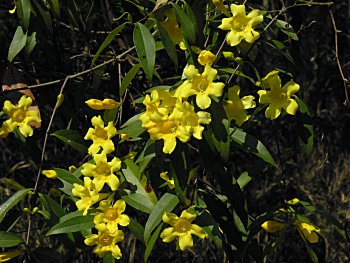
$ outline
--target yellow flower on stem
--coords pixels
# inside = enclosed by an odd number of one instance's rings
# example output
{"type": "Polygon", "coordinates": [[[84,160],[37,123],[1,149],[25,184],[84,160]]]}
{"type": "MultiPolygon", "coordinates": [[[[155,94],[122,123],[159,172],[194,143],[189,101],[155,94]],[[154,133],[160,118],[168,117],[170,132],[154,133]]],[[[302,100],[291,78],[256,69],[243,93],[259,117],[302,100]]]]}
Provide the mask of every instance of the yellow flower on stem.
{"type": "Polygon", "coordinates": [[[115,157],[108,163],[106,154],[103,152],[100,154],[95,154],[93,157],[95,164],[91,163],[83,163],[81,173],[85,176],[94,177],[93,182],[98,192],[101,191],[105,183],[108,184],[112,191],[116,191],[120,184],[118,177],[113,172],[119,171],[121,166],[121,162],[119,158],[115,157]]]}
{"type": "Polygon", "coordinates": [[[3,111],[9,116],[9,119],[3,122],[0,132],[0,137],[6,137],[8,133],[14,131],[17,126],[21,134],[25,137],[32,136],[33,134],[33,129],[30,125],[40,124],[41,120],[39,116],[39,112],[35,110],[31,110],[27,109],[32,105],[32,99],[26,96],[22,96],[19,101],[17,105],[13,105],[10,101],[6,100],[4,103],[3,111]]]}
{"type": "Polygon", "coordinates": [[[248,117],[246,113],[246,109],[254,108],[257,105],[254,101],[254,96],[248,95],[250,96],[245,96],[242,98],[239,97],[240,90],[239,86],[236,85],[228,89],[228,100],[224,102],[225,104],[225,109],[229,120],[230,122],[233,118],[234,119],[237,125],[240,126],[246,121],[250,118],[248,117]]]}
{"type": "Polygon", "coordinates": [[[286,224],[271,220],[269,220],[265,222],[260,226],[267,232],[270,233],[274,233],[282,230],[286,225],[286,224]]]}
{"type": "Polygon", "coordinates": [[[175,188],[174,181],[174,179],[170,179],[168,175],[168,172],[162,172],[161,174],[160,172],[160,177],[164,180],[165,180],[169,188],[171,189],[175,188]]]}
{"type": "Polygon", "coordinates": [[[94,226],[98,230],[98,234],[94,234],[87,236],[84,242],[87,246],[92,246],[96,245],[96,246],[93,251],[96,254],[100,257],[103,257],[108,251],[112,252],[113,257],[117,259],[119,259],[123,256],[119,247],[116,243],[120,242],[124,239],[124,235],[122,231],[120,230],[110,231],[105,224],[99,224],[94,226]]]}
{"type": "Polygon", "coordinates": [[[206,64],[210,64],[214,62],[216,60],[216,56],[211,52],[206,50],[202,50],[199,54],[198,58],[198,62],[202,65],[205,66],[206,64]]]}
{"type": "Polygon", "coordinates": [[[301,236],[307,240],[311,243],[317,243],[318,241],[318,234],[316,233],[320,233],[320,229],[309,223],[298,221],[300,220],[297,220],[293,223],[296,225],[299,232],[301,236]]]}
{"type": "Polygon", "coordinates": [[[241,5],[231,4],[232,17],[228,18],[223,18],[221,25],[218,27],[223,30],[230,30],[226,37],[227,43],[232,46],[236,46],[240,44],[242,39],[251,44],[255,42],[259,38],[260,34],[254,30],[255,26],[263,21],[263,16],[261,15],[259,10],[255,10],[251,11],[247,16],[246,11],[245,5],[241,5]]]}
{"type": "Polygon", "coordinates": [[[127,226],[130,222],[130,218],[126,215],[122,213],[125,211],[126,206],[125,202],[122,200],[117,200],[112,207],[109,200],[102,200],[99,204],[99,209],[104,213],[97,214],[94,218],[94,224],[97,225],[102,223],[106,225],[109,231],[113,231],[117,229],[118,229],[118,224],[122,226],[127,226]]]}
{"type": "Polygon", "coordinates": [[[107,154],[111,153],[115,149],[114,144],[111,139],[113,137],[117,134],[117,131],[112,121],[108,123],[109,124],[105,127],[102,119],[101,116],[94,116],[91,121],[92,125],[96,128],[90,128],[84,138],[86,140],[92,140],[93,144],[89,147],[88,152],[91,155],[97,154],[102,147],[104,153],[107,154]]]}
{"type": "Polygon", "coordinates": [[[217,77],[217,70],[213,69],[208,63],[205,67],[204,72],[200,74],[194,65],[189,65],[189,67],[184,70],[184,73],[187,78],[187,80],[179,86],[175,92],[175,97],[183,98],[187,98],[192,95],[196,95],[196,103],[200,109],[205,109],[210,106],[211,102],[209,95],[219,97],[223,94],[224,83],[219,82],[214,84],[213,80],[217,77]]]}
{"type": "Polygon", "coordinates": [[[98,110],[114,109],[119,107],[120,105],[120,103],[112,99],[104,99],[103,101],[96,99],[92,99],[85,101],[85,104],[91,108],[91,109],[98,110]]]}
{"type": "Polygon", "coordinates": [[[171,225],[171,227],[165,228],[161,234],[162,241],[167,243],[172,241],[176,238],[178,238],[178,243],[181,250],[183,251],[193,246],[193,242],[192,235],[193,234],[197,236],[202,239],[206,237],[207,233],[199,226],[191,222],[196,218],[196,214],[194,208],[190,207],[182,212],[180,217],[172,213],[164,213],[162,218],[164,222],[171,225]]]}
{"type": "Polygon", "coordinates": [[[75,197],[76,196],[81,198],[76,203],[76,205],[79,211],[83,211],[83,215],[86,215],[90,206],[107,197],[107,194],[99,194],[94,184],[90,178],[88,177],[84,177],[84,185],[77,184],[75,183],[73,184],[72,193],[75,197]]]}
{"type": "Polygon", "coordinates": [[[44,170],[43,169],[42,174],[46,176],[47,178],[52,179],[57,177],[57,172],[54,170],[44,170]]]}
{"type": "Polygon", "coordinates": [[[277,118],[281,113],[283,108],[288,114],[295,115],[298,108],[298,104],[295,100],[291,98],[295,93],[299,91],[300,86],[293,81],[289,81],[281,88],[281,80],[278,75],[280,71],[273,70],[264,77],[261,81],[261,83],[257,81],[257,85],[269,90],[258,90],[259,98],[259,103],[264,104],[269,104],[269,105],[265,112],[265,117],[272,120],[277,118]]]}
{"type": "Polygon", "coordinates": [[[13,250],[15,251],[1,252],[0,253],[0,262],[5,262],[10,260],[18,256],[23,254],[23,251],[17,250],[13,250]]]}
{"type": "Polygon", "coordinates": [[[299,204],[300,200],[298,198],[294,198],[292,199],[287,201],[287,204],[291,205],[295,205],[299,204]]]}

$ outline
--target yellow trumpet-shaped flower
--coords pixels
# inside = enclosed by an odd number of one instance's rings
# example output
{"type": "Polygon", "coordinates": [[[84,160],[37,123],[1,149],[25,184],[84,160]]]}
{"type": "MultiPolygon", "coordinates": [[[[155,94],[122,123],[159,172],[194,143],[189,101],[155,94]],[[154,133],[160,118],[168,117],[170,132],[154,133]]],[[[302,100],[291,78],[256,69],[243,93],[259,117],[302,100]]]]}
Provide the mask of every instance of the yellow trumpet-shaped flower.
{"type": "Polygon", "coordinates": [[[320,233],[320,229],[309,223],[298,221],[300,220],[297,220],[293,223],[296,225],[301,236],[307,240],[311,243],[317,243],[318,241],[318,234],[316,233],[320,233]]]}
{"type": "Polygon", "coordinates": [[[117,134],[117,130],[114,126],[113,122],[109,122],[107,126],[105,127],[102,119],[101,116],[94,116],[91,121],[94,128],[90,128],[84,138],[86,140],[92,140],[93,144],[89,147],[88,152],[91,155],[97,154],[102,147],[104,153],[107,154],[111,153],[115,148],[113,143],[111,139],[113,137],[117,134]]]}
{"type": "Polygon", "coordinates": [[[286,225],[286,224],[271,220],[269,220],[265,222],[260,226],[267,232],[270,233],[274,233],[282,230],[286,225]]]}
{"type": "Polygon", "coordinates": [[[75,197],[76,196],[81,198],[76,203],[78,210],[83,211],[83,215],[86,215],[90,206],[91,206],[107,196],[107,194],[99,194],[94,184],[90,178],[88,177],[84,177],[84,185],[77,184],[75,183],[73,184],[72,193],[75,197]]]}
{"type": "Polygon", "coordinates": [[[118,245],[116,244],[124,239],[124,235],[122,231],[117,229],[113,231],[110,231],[105,224],[99,224],[94,227],[98,230],[98,234],[94,234],[87,236],[84,242],[87,246],[92,246],[96,245],[96,246],[93,251],[96,254],[100,257],[103,257],[108,251],[112,252],[113,257],[117,259],[121,259],[122,255],[121,251],[118,245]]]}
{"type": "Polygon", "coordinates": [[[232,17],[228,18],[223,18],[221,25],[218,27],[223,30],[228,30],[230,31],[226,37],[227,43],[232,46],[236,46],[240,44],[242,39],[251,44],[255,42],[259,37],[259,33],[254,30],[255,26],[263,21],[263,16],[261,15],[259,10],[255,10],[251,11],[247,16],[246,11],[245,5],[241,5],[231,4],[232,17]]]}
{"type": "Polygon", "coordinates": [[[104,99],[103,101],[101,100],[95,99],[91,99],[86,101],[85,100],[85,104],[91,108],[91,109],[98,110],[114,109],[119,107],[120,105],[120,103],[112,99],[104,99]]]}
{"type": "Polygon", "coordinates": [[[94,224],[97,225],[102,223],[106,225],[109,231],[113,231],[117,229],[118,229],[118,225],[125,226],[129,225],[130,221],[130,218],[126,215],[122,213],[125,211],[126,206],[125,202],[122,200],[117,200],[112,207],[109,200],[102,200],[99,204],[99,209],[104,213],[101,213],[97,214],[94,218],[94,224]]]}
{"type": "Polygon", "coordinates": [[[248,95],[250,96],[245,96],[242,98],[239,97],[240,90],[239,86],[236,85],[228,89],[228,99],[225,103],[225,109],[229,120],[230,122],[233,118],[234,119],[237,125],[240,126],[246,121],[250,118],[249,117],[246,113],[246,109],[254,108],[257,105],[254,101],[254,96],[248,95]]]}
{"type": "Polygon", "coordinates": [[[261,82],[257,82],[257,86],[258,85],[270,90],[259,90],[258,93],[260,97],[259,99],[259,103],[264,104],[269,104],[269,105],[265,112],[266,117],[272,120],[277,118],[281,113],[283,108],[288,114],[295,115],[298,108],[298,104],[295,100],[291,98],[297,91],[299,91],[300,86],[293,81],[289,81],[281,88],[281,80],[278,75],[280,71],[273,70],[264,77],[261,82]]]}
{"type": "Polygon", "coordinates": [[[86,176],[94,177],[93,182],[98,192],[101,191],[105,183],[108,184],[112,191],[116,191],[120,184],[118,177],[113,172],[119,171],[121,166],[121,162],[119,158],[115,157],[108,163],[106,154],[103,152],[100,154],[95,154],[93,157],[95,164],[91,163],[86,163],[82,165],[81,173],[86,176]]]}
{"type": "Polygon", "coordinates": [[[168,175],[168,172],[162,172],[161,174],[160,172],[160,177],[164,180],[165,180],[169,188],[171,189],[175,188],[174,181],[174,179],[170,179],[168,175]]]}
{"type": "Polygon", "coordinates": [[[183,251],[193,246],[193,242],[192,235],[193,234],[197,236],[202,239],[206,237],[207,233],[199,226],[191,222],[196,218],[196,214],[194,208],[190,207],[182,212],[180,217],[172,213],[164,213],[162,218],[164,222],[171,225],[171,227],[165,228],[161,234],[162,241],[167,243],[172,241],[176,238],[178,238],[178,243],[181,250],[183,251]]]}
{"type": "Polygon", "coordinates": [[[44,170],[43,169],[42,174],[46,176],[47,178],[52,179],[57,177],[57,172],[54,170],[44,170]]]}
{"type": "Polygon", "coordinates": [[[33,134],[33,130],[31,126],[38,123],[41,123],[41,118],[40,120],[39,112],[35,110],[28,110],[32,103],[32,99],[26,96],[22,96],[19,101],[17,105],[13,105],[10,101],[6,100],[4,104],[3,110],[10,118],[3,122],[2,126],[0,129],[0,138],[6,137],[8,133],[14,131],[17,126],[21,134],[25,137],[32,136],[33,134]]]}
{"type": "Polygon", "coordinates": [[[210,64],[214,62],[216,60],[216,56],[211,52],[206,50],[202,50],[199,54],[198,58],[198,62],[202,65],[205,66],[206,64],[210,64]]]}
{"type": "Polygon", "coordinates": [[[205,66],[204,73],[200,74],[194,65],[188,65],[190,66],[183,71],[187,79],[184,83],[179,86],[175,92],[175,96],[181,98],[187,98],[192,95],[196,95],[196,103],[200,109],[204,109],[208,108],[211,104],[211,100],[209,96],[210,95],[218,97],[222,95],[224,84],[220,82],[216,83],[213,82],[217,75],[217,70],[213,69],[208,63],[205,66]]]}

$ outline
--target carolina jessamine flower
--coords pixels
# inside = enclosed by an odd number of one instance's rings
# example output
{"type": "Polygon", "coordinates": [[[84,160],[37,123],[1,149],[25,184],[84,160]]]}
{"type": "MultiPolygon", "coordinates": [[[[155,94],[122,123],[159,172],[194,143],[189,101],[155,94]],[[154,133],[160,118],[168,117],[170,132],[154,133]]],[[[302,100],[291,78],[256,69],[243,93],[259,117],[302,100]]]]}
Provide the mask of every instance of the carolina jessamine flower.
{"type": "Polygon", "coordinates": [[[206,64],[210,64],[214,62],[216,60],[216,56],[211,52],[206,50],[202,50],[199,54],[198,58],[198,62],[202,65],[205,66],[206,64]]]}
{"type": "Polygon", "coordinates": [[[195,224],[192,224],[192,222],[196,217],[196,213],[193,207],[190,207],[182,212],[180,217],[172,213],[164,213],[162,218],[164,222],[171,225],[171,227],[165,228],[161,234],[162,241],[167,243],[172,241],[178,237],[178,243],[181,250],[183,251],[193,246],[193,242],[192,235],[193,234],[197,236],[202,239],[206,237],[207,233],[199,226],[195,224]]]}
{"type": "Polygon", "coordinates": [[[24,251],[18,250],[13,250],[15,251],[0,252],[0,262],[5,262],[10,260],[24,253],[22,252],[24,251]]]}
{"type": "Polygon", "coordinates": [[[91,108],[91,109],[98,110],[114,109],[120,106],[120,103],[112,99],[104,99],[103,101],[96,99],[90,99],[86,101],[85,100],[85,104],[91,108]]]}
{"type": "Polygon", "coordinates": [[[309,241],[307,242],[313,243],[317,243],[318,241],[318,237],[317,233],[320,233],[320,229],[309,223],[298,221],[300,220],[296,220],[294,223],[297,227],[300,234],[301,235],[309,241]]]}
{"type": "Polygon", "coordinates": [[[250,96],[245,96],[242,98],[239,97],[240,90],[239,86],[236,85],[228,89],[228,100],[224,102],[224,106],[229,120],[230,122],[233,118],[234,119],[237,125],[240,126],[246,121],[250,118],[248,117],[246,113],[246,109],[254,108],[257,105],[254,101],[254,96],[248,95],[250,96]]]}
{"type": "Polygon", "coordinates": [[[174,44],[179,44],[180,48],[184,50],[186,48],[183,42],[183,38],[182,33],[177,21],[176,15],[174,9],[173,10],[172,8],[165,11],[164,14],[167,18],[163,21],[158,22],[166,31],[168,35],[174,44]]]}
{"type": "Polygon", "coordinates": [[[160,175],[161,178],[166,181],[167,184],[170,189],[171,189],[175,188],[174,181],[174,179],[170,179],[168,175],[168,172],[161,172],[160,175]]]}
{"type": "Polygon", "coordinates": [[[25,137],[32,136],[33,134],[33,128],[30,126],[39,123],[40,125],[41,121],[39,116],[39,112],[35,110],[31,110],[27,109],[32,105],[32,99],[26,96],[22,96],[19,101],[17,105],[13,105],[9,100],[5,100],[3,110],[10,118],[3,122],[2,126],[0,131],[1,137],[6,137],[8,133],[14,131],[17,126],[21,134],[25,137]]]}
{"type": "Polygon", "coordinates": [[[107,196],[107,194],[99,194],[94,184],[90,178],[88,177],[84,177],[84,185],[77,184],[75,183],[73,184],[72,193],[75,197],[76,196],[81,198],[76,203],[78,210],[83,211],[83,215],[86,215],[90,206],[91,206],[107,196]]]}
{"type": "Polygon", "coordinates": [[[102,200],[99,204],[98,210],[99,209],[104,213],[101,213],[97,214],[94,218],[94,224],[97,225],[102,223],[106,225],[109,231],[113,231],[117,229],[118,229],[118,224],[122,226],[126,226],[129,225],[130,221],[129,217],[123,213],[125,210],[126,206],[125,201],[121,200],[117,200],[112,207],[109,200],[102,200]]]}
{"type": "Polygon", "coordinates": [[[105,127],[102,119],[101,116],[94,116],[91,121],[92,125],[96,128],[90,128],[84,138],[86,140],[92,140],[93,144],[89,147],[88,152],[91,155],[97,154],[102,147],[104,153],[107,154],[111,153],[115,148],[113,143],[111,139],[113,137],[117,134],[117,131],[112,121],[108,123],[109,124],[105,127]]]}
{"type": "Polygon", "coordinates": [[[228,18],[223,18],[221,25],[218,27],[223,30],[230,30],[226,37],[227,43],[232,46],[236,46],[240,44],[242,39],[251,44],[255,42],[259,37],[259,33],[254,30],[255,26],[263,21],[263,16],[261,15],[259,10],[255,10],[251,11],[247,16],[246,11],[245,5],[241,5],[231,4],[232,17],[228,18]]]}
{"type": "Polygon", "coordinates": [[[286,226],[286,224],[271,220],[267,220],[269,221],[264,222],[261,226],[266,232],[273,233],[280,231],[286,226]]]}
{"type": "Polygon", "coordinates": [[[299,204],[300,200],[298,198],[294,198],[292,199],[287,201],[287,204],[291,205],[295,205],[299,204]]]}
{"type": "Polygon", "coordinates": [[[50,179],[58,177],[57,176],[57,172],[54,170],[43,170],[42,173],[44,175],[48,178],[50,179]]]}
{"type": "Polygon", "coordinates": [[[108,184],[112,191],[116,191],[118,189],[120,182],[118,178],[113,172],[119,171],[121,166],[121,162],[119,158],[115,157],[108,163],[106,154],[103,152],[100,154],[95,154],[93,157],[95,164],[91,163],[83,163],[81,173],[86,176],[94,177],[93,182],[98,192],[102,189],[105,183],[108,184]]]}
{"type": "Polygon", "coordinates": [[[281,110],[284,109],[288,114],[295,115],[298,108],[298,104],[295,100],[291,98],[297,91],[299,91],[300,86],[293,81],[289,81],[281,88],[281,80],[278,75],[280,71],[273,70],[264,77],[261,81],[256,84],[270,90],[259,90],[258,93],[260,97],[258,102],[264,104],[269,104],[269,105],[265,112],[266,117],[272,120],[277,118],[281,114],[281,110]]]}
{"type": "Polygon", "coordinates": [[[98,230],[98,234],[94,234],[87,236],[84,242],[87,246],[92,246],[96,245],[96,246],[93,251],[96,254],[100,257],[104,256],[106,252],[112,252],[113,257],[117,259],[121,259],[122,255],[121,251],[118,245],[116,244],[124,239],[124,235],[122,231],[120,230],[110,231],[105,224],[99,224],[94,226],[98,230]]]}
{"type": "Polygon", "coordinates": [[[217,70],[213,69],[208,63],[205,67],[204,72],[200,74],[194,65],[189,65],[189,67],[184,70],[184,73],[187,78],[177,89],[175,92],[175,96],[181,98],[187,98],[192,95],[196,95],[196,103],[200,109],[205,109],[210,106],[211,102],[209,95],[220,97],[222,94],[224,86],[224,83],[219,82],[214,84],[213,80],[216,78],[217,70]]]}

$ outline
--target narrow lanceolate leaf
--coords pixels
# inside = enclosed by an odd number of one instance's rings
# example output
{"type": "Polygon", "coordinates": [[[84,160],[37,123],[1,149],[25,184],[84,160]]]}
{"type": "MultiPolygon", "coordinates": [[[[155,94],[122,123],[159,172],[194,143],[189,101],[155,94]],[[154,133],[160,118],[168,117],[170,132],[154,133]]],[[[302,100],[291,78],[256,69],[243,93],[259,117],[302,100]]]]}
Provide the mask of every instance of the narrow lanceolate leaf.
{"type": "Polygon", "coordinates": [[[146,245],[152,232],[162,220],[162,217],[165,212],[171,212],[176,206],[179,202],[178,196],[167,193],[165,193],[157,203],[151,213],[147,221],[145,227],[144,238],[146,245]]]}
{"type": "Polygon", "coordinates": [[[270,153],[262,143],[262,142],[253,136],[241,130],[230,128],[230,133],[232,141],[236,143],[240,146],[245,150],[254,154],[265,161],[265,162],[269,163],[274,166],[277,167],[277,165],[270,153]]]}
{"type": "Polygon", "coordinates": [[[76,131],[72,130],[60,130],[50,134],[52,135],[69,145],[76,150],[82,153],[87,153],[87,149],[89,149],[83,144],[85,144],[84,140],[82,138],[80,133],[76,131]]]}
{"type": "Polygon", "coordinates": [[[100,47],[94,56],[91,65],[93,66],[97,59],[101,53],[114,39],[117,34],[121,32],[124,27],[128,22],[126,22],[120,25],[109,33],[109,34],[101,45],[100,47]]]}
{"type": "Polygon", "coordinates": [[[10,197],[10,198],[0,205],[0,222],[3,220],[8,211],[24,198],[32,189],[24,189],[18,191],[10,197]]]}
{"type": "Polygon", "coordinates": [[[28,54],[29,55],[32,51],[36,45],[37,44],[36,39],[36,32],[34,32],[29,36],[27,36],[26,44],[25,49],[26,54],[28,54]]]}
{"type": "Polygon", "coordinates": [[[122,197],[122,198],[127,204],[136,209],[143,212],[150,214],[154,206],[154,204],[149,199],[145,198],[145,196],[139,193],[132,193],[130,194],[122,197]]]}
{"type": "Polygon", "coordinates": [[[135,28],[133,34],[134,43],[136,48],[137,54],[140,60],[142,67],[143,68],[145,73],[148,80],[152,80],[153,70],[154,72],[155,58],[156,50],[155,46],[155,42],[153,37],[149,30],[142,24],[140,23],[136,23],[135,28]]]}
{"type": "Polygon", "coordinates": [[[93,220],[95,215],[91,215],[83,216],[80,215],[72,218],[69,218],[60,222],[49,230],[46,235],[46,236],[65,233],[77,232],[93,228],[94,226],[93,220]]]}
{"type": "Polygon", "coordinates": [[[19,236],[12,233],[7,232],[3,231],[0,231],[0,248],[4,248],[17,246],[23,242],[23,239],[19,236]]]}
{"type": "Polygon", "coordinates": [[[139,63],[140,64],[135,64],[129,71],[125,76],[123,80],[122,81],[119,91],[120,98],[121,97],[122,97],[127,88],[131,82],[132,80],[138,72],[140,70],[141,64],[139,63]]]}
{"type": "Polygon", "coordinates": [[[306,105],[301,99],[296,96],[295,95],[298,105],[299,105],[299,109],[296,115],[297,124],[297,128],[299,137],[299,143],[302,150],[307,157],[311,154],[313,147],[314,133],[313,129],[313,125],[311,115],[306,105]]]}
{"type": "Polygon", "coordinates": [[[13,62],[12,61],[25,46],[26,44],[27,38],[27,34],[24,34],[23,30],[21,26],[18,26],[16,30],[15,34],[10,45],[7,58],[9,62],[13,62]]]}
{"type": "Polygon", "coordinates": [[[165,29],[162,27],[160,23],[157,23],[157,25],[160,35],[162,42],[166,51],[173,63],[176,70],[178,67],[178,60],[176,48],[165,29]]]}
{"type": "Polygon", "coordinates": [[[147,262],[148,258],[150,255],[157,240],[158,240],[160,233],[160,232],[162,229],[163,223],[161,223],[149,239],[148,244],[147,242],[146,248],[144,254],[144,262],[147,262]]]}
{"type": "Polygon", "coordinates": [[[30,7],[30,0],[19,0],[15,1],[16,4],[18,17],[20,18],[21,23],[26,31],[27,31],[29,27],[30,17],[31,8],[30,7]]]}
{"type": "Polygon", "coordinates": [[[185,13],[183,9],[176,4],[172,3],[172,5],[175,11],[177,19],[180,24],[181,29],[184,34],[188,40],[192,43],[194,43],[196,40],[196,30],[194,25],[194,21],[192,21],[190,17],[185,13]]]}

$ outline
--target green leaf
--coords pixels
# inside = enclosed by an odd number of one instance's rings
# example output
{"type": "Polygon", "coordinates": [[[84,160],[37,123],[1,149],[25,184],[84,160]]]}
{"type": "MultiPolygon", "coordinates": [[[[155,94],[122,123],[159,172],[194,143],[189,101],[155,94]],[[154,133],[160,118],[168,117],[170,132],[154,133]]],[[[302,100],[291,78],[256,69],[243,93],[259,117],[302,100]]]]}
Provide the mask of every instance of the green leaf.
{"type": "Polygon", "coordinates": [[[253,178],[249,176],[248,172],[243,172],[237,180],[237,182],[242,190],[243,190],[243,189],[252,179],[253,178]]]}
{"type": "Polygon", "coordinates": [[[0,248],[3,248],[12,247],[16,246],[20,244],[25,241],[19,236],[15,235],[15,234],[3,231],[0,231],[0,248]]]}
{"type": "Polygon", "coordinates": [[[61,259],[61,257],[59,253],[58,253],[56,249],[47,247],[39,247],[30,252],[30,255],[33,260],[33,263],[43,263],[41,262],[50,263],[55,263],[63,261],[61,259]]]}
{"type": "Polygon", "coordinates": [[[147,78],[150,82],[152,80],[153,70],[154,72],[155,58],[156,51],[155,46],[155,42],[153,37],[149,30],[142,24],[140,23],[136,23],[135,26],[133,34],[134,43],[136,48],[137,54],[140,60],[142,67],[143,68],[147,78]]]}
{"type": "Polygon", "coordinates": [[[88,150],[88,149],[89,148],[84,145],[85,143],[80,134],[78,131],[70,130],[60,130],[51,134],[51,136],[54,136],[72,147],[74,149],[82,153],[86,154],[88,150]]]}
{"type": "Polygon", "coordinates": [[[63,169],[58,168],[54,168],[55,172],[56,171],[58,179],[63,183],[63,187],[60,188],[61,191],[70,196],[72,195],[72,191],[73,185],[74,183],[82,185],[84,184],[82,180],[81,180],[73,174],[63,169]]]}
{"type": "Polygon", "coordinates": [[[34,32],[29,36],[27,36],[26,44],[25,49],[26,54],[28,54],[29,55],[32,51],[36,45],[37,44],[36,39],[36,32],[34,32]]]}
{"type": "Polygon", "coordinates": [[[0,222],[3,220],[8,211],[18,203],[33,189],[30,188],[26,189],[20,190],[15,193],[3,203],[0,206],[0,222]]]}
{"type": "Polygon", "coordinates": [[[148,244],[147,242],[146,248],[144,254],[144,262],[147,262],[148,258],[150,255],[157,240],[158,240],[160,233],[160,232],[162,229],[163,223],[161,223],[151,236],[149,239],[148,244]]]}
{"type": "Polygon", "coordinates": [[[257,139],[253,136],[241,130],[230,128],[230,132],[232,141],[236,143],[240,146],[247,151],[252,153],[262,159],[266,162],[276,167],[278,167],[276,163],[273,159],[271,155],[264,145],[262,144],[260,140],[257,139]]]}
{"type": "Polygon", "coordinates": [[[119,131],[119,134],[124,133],[131,137],[132,138],[136,138],[140,135],[145,131],[145,128],[142,127],[142,123],[139,119],[140,114],[135,115],[128,120],[121,128],[119,131]]]}
{"type": "Polygon", "coordinates": [[[113,257],[112,252],[108,251],[110,252],[105,253],[103,257],[103,263],[113,263],[115,262],[115,258],[113,257]]]}
{"type": "Polygon", "coordinates": [[[30,14],[31,10],[30,0],[16,0],[15,3],[16,3],[17,13],[20,20],[21,24],[24,28],[27,31],[29,27],[30,18],[30,14]]]}
{"type": "Polygon", "coordinates": [[[295,33],[293,28],[288,22],[280,20],[277,19],[276,22],[277,27],[284,33],[288,36],[292,38],[294,40],[298,41],[299,39],[296,33],[295,33]]]}
{"type": "Polygon", "coordinates": [[[123,200],[129,205],[140,211],[150,214],[153,208],[154,208],[154,204],[148,199],[145,199],[145,196],[141,194],[137,193],[133,193],[122,197],[123,200]]]}
{"type": "Polygon", "coordinates": [[[185,13],[183,9],[176,4],[172,3],[172,5],[175,11],[176,15],[177,18],[180,25],[180,27],[187,39],[189,39],[190,42],[193,43],[196,41],[196,36],[195,21],[192,21],[190,17],[185,13]]]}
{"type": "Polygon", "coordinates": [[[60,222],[49,230],[46,235],[47,236],[58,234],[66,233],[77,232],[93,228],[95,226],[93,222],[94,216],[95,215],[90,215],[82,216],[80,215],[75,217],[60,221],[60,222]]]}
{"type": "Polygon", "coordinates": [[[134,234],[137,239],[143,243],[144,243],[144,238],[143,240],[144,232],[144,227],[140,224],[134,219],[132,217],[128,217],[130,218],[130,222],[128,226],[128,227],[132,233],[133,234],[134,234]]]}
{"type": "Polygon", "coordinates": [[[128,71],[128,72],[125,76],[123,80],[122,81],[119,91],[119,96],[122,97],[124,93],[134,77],[139,72],[141,65],[140,63],[136,64],[128,71]]]}
{"type": "Polygon", "coordinates": [[[48,1],[51,9],[51,11],[52,9],[56,17],[59,17],[60,15],[60,10],[59,1],[57,0],[50,0],[48,1]]]}
{"type": "Polygon", "coordinates": [[[108,109],[104,111],[103,119],[106,125],[107,123],[107,126],[109,122],[114,122],[116,118],[117,114],[119,110],[119,107],[112,109],[108,109]]]}
{"type": "Polygon", "coordinates": [[[166,51],[173,63],[176,70],[178,67],[178,60],[176,48],[173,42],[169,36],[166,30],[162,27],[160,23],[157,22],[157,26],[159,31],[162,42],[166,51]]]}
{"type": "Polygon", "coordinates": [[[171,212],[176,206],[179,202],[178,196],[167,193],[165,193],[157,203],[153,209],[146,223],[145,228],[144,237],[145,243],[148,243],[149,238],[152,232],[162,220],[162,217],[165,212],[171,212]]]}
{"type": "Polygon", "coordinates": [[[21,26],[18,26],[16,30],[15,34],[11,42],[8,53],[8,57],[7,58],[9,62],[13,62],[11,61],[18,55],[21,50],[25,47],[27,39],[27,34],[24,34],[23,30],[21,26]]]}
{"type": "Polygon", "coordinates": [[[97,59],[102,52],[114,39],[116,35],[122,31],[125,25],[129,23],[130,22],[126,22],[120,25],[116,28],[110,32],[104,41],[101,45],[96,53],[93,58],[91,63],[91,67],[94,65],[97,59]]]}
{"type": "Polygon", "coordinates": [[[50,219],[52,223],[54,223],[58,222],[59,219],[66,215],[66,211],[63,209],[61,205],[57,203],[54,199],[47,195],[44,195],[39,193],[39,198],[43,206],[44,210],[49,211],[50,213],[50,219]],[[55,218],[52,217],[52,215],[55,215],[55,218]]]}
{"type": "Polygon", "coordinates": [[[304,102],[299,98],[295,96],[297,102],[299,106],[299,110],[298,110],[296,115],[297,125],[297,129],[299,137],[299,143],[302,150],[306,156],[310,156],[311,153],[313,149],[314,133],[313,129],[313,125],[311,115],[308,108],[304,102]]]}

